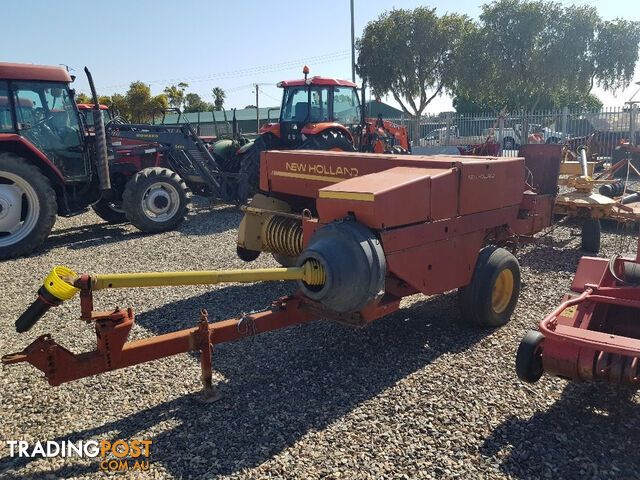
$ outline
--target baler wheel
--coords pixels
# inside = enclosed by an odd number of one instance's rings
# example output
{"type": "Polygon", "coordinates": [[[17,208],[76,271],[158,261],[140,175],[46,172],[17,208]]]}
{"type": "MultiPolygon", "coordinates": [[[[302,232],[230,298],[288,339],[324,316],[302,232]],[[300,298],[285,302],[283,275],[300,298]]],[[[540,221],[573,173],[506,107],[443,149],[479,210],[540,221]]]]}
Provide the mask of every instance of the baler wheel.
{"type": "Polygon", "coordinates": [[[516,356],[516,372],[519,379],[528,383],[534,383],[540,379],[543,373],[542,357],[544,336],[538,331],[529,330],[525,335],[519,345],[516,356]]]}
{"type": "Polygon", "coordinates": [[[581,246],[582,250],[593,253],[598,253],[600,249],[601,237],[601,224],[599,219],[589,217],[584,220],[581,233],[581,246]]]}
{"type": "Polygon", "coordinates": [[[509,320],[517,302],[520,289],[520,269],[516,258],[507,250],[490,246],[482,249],[479,254],[471,281],[467,286],[460,288],[458,292],[463,321],[473,325],[487,327],[498,327],[506,324],[509,320]]]}

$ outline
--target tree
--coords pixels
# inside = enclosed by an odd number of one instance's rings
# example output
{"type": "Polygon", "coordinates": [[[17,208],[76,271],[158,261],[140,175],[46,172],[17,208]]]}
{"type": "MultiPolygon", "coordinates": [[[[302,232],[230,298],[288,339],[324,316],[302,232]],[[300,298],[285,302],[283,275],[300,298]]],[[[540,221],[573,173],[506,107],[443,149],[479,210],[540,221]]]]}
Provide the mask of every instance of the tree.
{"type": "Polygon", "coordinates": [[[560,102],[571,100],[574,105],[594,103],[589,94],[595,84],[612,91],[629,85],[638,59],[638,46],[640,42],[640,23],[623,20],[602,21],[593,7],[585,6],[564,7],[558,3],[541,0],[499,0],[492,3],[483,5],[479,23],[470,28],[459,49],[455,61],[456,72],[454,94],[463,106],[468,98],[475,104],[489,106],[498,111],[505,105],[511,109],[561,108],[560,102]]]}
{"type": "Polygon", "coordinates": [[[80,92],[81,93],[77,93],[75,99],[77,104],[88,104],[93,103],[91,98],[89,96],[84,93],[80,92]]]}
{"type": "Polygon", "coordinates": [[[214,97],[214,101],[215,109],[219,111],[223,109],[224,101],[226,98],[226,92],[220,87],[216,87],[212,89],[212,93],[214,97]]]}
{"type": "Polygon", "coordinates": [[[202,99],[198,94],[194,93],[187,93],[185,97],[185,107],[184,111],[188,113],[193,112],[211,111],[215,107],[211,104],[202,100],[202,99]]]}
{"type": "Polygon", "coordinates": [[[472,27],[471,21],[465,16],[450,14],[438,17],[433,9],[419,7],[413,10],[396,9],[384,13],[376,20],[371,22],[366,26],[362,37],[357,42],[356,47],[358,51],[357,69],[360,76],[371,86],[374,95],[380,97],[390,92],[406,114],[414,116],[414,140],[419,136],[419,117],[432,100],[452,85],[455,73],[453,69],[456,52],[467,30],[472,27]]]}
{"type": "Polygon", "coordinates": [[[189,85],[183,82],[179,82],[177,86],[173,85],[164,89],[164,93],[166,96],[171,107],[178,108],[182,107],[185,97],[184,91],[189,85]]]}
{"type": "Polygon", "coordinates": [[[125,104],[123,114],[128,117],[131,121],[138,122],[143,122],[149,115],[149,103],[151,99],[150,87],[141,81],[131,82],[129,89],[125,95],[125,104]]]}

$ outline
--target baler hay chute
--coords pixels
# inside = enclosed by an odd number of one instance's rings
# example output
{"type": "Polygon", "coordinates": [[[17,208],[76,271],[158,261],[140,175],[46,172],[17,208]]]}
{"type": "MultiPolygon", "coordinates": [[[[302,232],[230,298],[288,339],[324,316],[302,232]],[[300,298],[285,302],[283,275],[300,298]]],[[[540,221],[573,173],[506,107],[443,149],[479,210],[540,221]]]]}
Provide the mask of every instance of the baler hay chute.
{"type": "Polygon", "coordinates": [[[418,293],[431,295],[458,288],[462,318],[471,325],[498,327],[508,322],[516,304],[520,286],[520,271],[516,258],[502,247],[513,247],[550,223],[556,183],[543,180],[532,182],[538,172],[559,168],[559,149],[551,155],[534,155],[529,158],[490,159],[454,156],[420,157],[335,152],[273,151],[262,153],[262,182],[272,194],[288,191],[291,203],[299,194],[297,206],[308,206],[302,215],[284,212],[267,213],[264,208],[248,207],[261,219],[278,218],[272,243],[296,248],[296,267],[261,270],[95,275],[75,275],[72,271],[57,267],[46,280],[34,305],[15,323],[19,331],[25,331],[50,308],[80,292],[81,320],[95,323],[97,349],[76,355],[56,343],[48,334],[38,338],[22,352],[2,357],[3,364],[27,362],[44,372],[49,384],[53,385],[183,352],[200,350],[205,392],[209,398],[216,398],[211,385],[211,354],[213,345],[296,324],[323,318],[358,327],[398,310],[401,298],[418,293]],[[99,313],[94,311],[93,292],[100,289],[289,279],[298,281],[298,292],[274,301],[266,310],[210,324],[204,310],[197,327],[141,340],[125,342],[134,321],[132,308],[99,313]],[[308,170],[300,176],[287,176],[287,165],[308,170]],[[340,172],[359,173],[347,179],[336,176],[340,165],[340,172]],[[315,168],[315,174],[309,174],[308,166],[315,168]]]}
{"type": "Polygon", "coordinates": [[[640,244],[635,258],[625,258],[617,256],[611,259],[587,257],[581,259],[571,286],[571,292],[564,296],[561,304],[540,322],[539,331],[529,331],[520,343],[516,359],[516,371],[521,380],[532,383],[540,379],[543,373],[579,382],[596,380],[638,387],[640,382],[640,244]]]}

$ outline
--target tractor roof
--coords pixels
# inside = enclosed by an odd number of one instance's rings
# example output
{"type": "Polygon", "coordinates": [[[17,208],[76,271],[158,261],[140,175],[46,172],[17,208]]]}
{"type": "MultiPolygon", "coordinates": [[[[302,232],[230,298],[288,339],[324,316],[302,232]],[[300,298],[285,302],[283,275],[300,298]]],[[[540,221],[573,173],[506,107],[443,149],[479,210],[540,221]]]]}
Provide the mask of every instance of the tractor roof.
{"type": "Polygon", "coordinates": [[[29,80],[44,81],[63,82],[70,83],[72,80],[69,74],[64,68],[60,67],[13,63],[4,63],[0,62],[0,79],[17,80],[29,80]]]}
{"type": "MultiPolygon", "coordinates": [[[[90,110],[94,109],[94,105],[92,104],[77,104],[77,108],[80,110],[90,110]]],[[[102,110],[108,110],[109,108],[108,106],[101,104],[99,106],[101,111],[102,110]]]]}
{"type": "Polygon", "coordinates": [[[315,76],[305,81],[305,79],[282,81],[277,84],[278,87],[300,86],[305,85],[307,81],[312,85],[331,86],[335,86],[358,87],[355,83],[349,81],[317,76],[315,76]]]}

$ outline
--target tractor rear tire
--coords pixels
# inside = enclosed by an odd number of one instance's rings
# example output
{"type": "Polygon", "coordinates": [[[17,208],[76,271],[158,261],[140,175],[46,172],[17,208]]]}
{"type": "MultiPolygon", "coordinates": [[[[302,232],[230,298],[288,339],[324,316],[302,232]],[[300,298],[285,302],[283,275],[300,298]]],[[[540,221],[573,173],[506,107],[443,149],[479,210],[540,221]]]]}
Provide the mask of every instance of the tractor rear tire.
{"type": "Polygon", "coordinates": [[[101,199],[96,203],[92,205],[92,209],[99,217],[105,221],[110,224],[119,224],[127,222],[127,218],[124,209],[120,206],[116,206],[113,202],[109,202],[105,200],[101,199]]]}
{"type": "Polygon", "coordinates": [[[599,252],[601,240],[601,224],[599,219],[589,217],[584,220],[581,233],[581,249],[588,252],[596,254],[599,252]]]}
{"type": "Polygon", "coordinates": [[[276,137],[272,134],[266,133],[259,136],[252,145],[241,158],[239,172],[246,180],[246,185],[239,185],[239,200],[243,203],[260,191],[259,185],[260,183],[260,155],[262,151],[273,148],[272,144],[276,144],[276,137]]]}
{"type": "Polygon", "coordinates": [[[466,286],[458,289],[458,296],[463,322],[471,325],[483,327],[497,327],[505,325],[510,319],[517,302],[520,289],[520,269],[517,259],[507,250],[493,246],[487,246],[480,251],[470,283],[466,286]]]}
{"type": "Polygon", "coordinates": [[[305,140],[297,149],[318,150],[323,150],[344,151],[351,152],[356,151],[354,146],[350,138],[343,130],[333,129],[329,129],[312,136],[305,140]]]}
{"type": "Polygon", "coordinates": [[[28,254],[42,245],[50,233],[55,222],[58,208],[55,192],[46,176],[35,166],[26,159],[12,153],[0,153],[0,259],[6,259],[28,254]]]}
{"type": "Polygon", "coordinates": [[[150,167],[137,172],[127,183],[124,190],[122,206],[125,212],[126,218],[141,231],[154,233],[168,231],[173,229],[183,222],[187,212],[187,197],[188,189],[183,179],[174,172],[166,168],[156,167],[150,167]]]}
{"type": "Polygon", "coordinates": [[[545,336],[538,331],[530,330],[525,335],[519,345],[516,356],[515,366],[517,375],[520,380],[529,383],[534,383],[540,379],[543,373],[542,356],[542,347],[545,336]]]}

